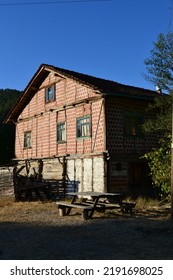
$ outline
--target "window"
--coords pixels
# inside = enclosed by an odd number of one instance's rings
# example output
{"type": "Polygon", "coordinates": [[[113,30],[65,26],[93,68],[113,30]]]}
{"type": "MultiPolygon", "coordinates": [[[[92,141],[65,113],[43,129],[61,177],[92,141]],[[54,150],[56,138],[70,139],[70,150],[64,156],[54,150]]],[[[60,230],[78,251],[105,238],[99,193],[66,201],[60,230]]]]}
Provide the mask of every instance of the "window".
{"type": "Polygon", "coordinates": [[[32,135],[31,131],[26,131],[28,132],[24,132],[24,148],[31,148],[32,146],[32,135]]]}
{"type": "Polygon", "coordinates": [[[143,118],[141,114],[136,113],[132,113],[128,112],[129,113],[125,113],[124,126],[124,131],[125,137],[142,137],[143,135],[142,126],[143,122],[143,118]]]}
{"type": "Polygon", "coordinates": [[[53,85],[51,86],[46,88],[46,99],[45,97],[46,101],[47,102],[55,100],[55,85],[53,85]]]}
{"type": "Polygon", "coordinates": [[[62,123],[58,123],[57,126],[57,142],[62,142],[66,141],[66,123],[64,122],[62,123]]]}
{"type": "Polygon", "coordinates": [[[87,117],[79,118],[77,120],[77,136],[78,138],[83,137],[89,137],[91,134],[90,116],[85,116],[87,117]]]}

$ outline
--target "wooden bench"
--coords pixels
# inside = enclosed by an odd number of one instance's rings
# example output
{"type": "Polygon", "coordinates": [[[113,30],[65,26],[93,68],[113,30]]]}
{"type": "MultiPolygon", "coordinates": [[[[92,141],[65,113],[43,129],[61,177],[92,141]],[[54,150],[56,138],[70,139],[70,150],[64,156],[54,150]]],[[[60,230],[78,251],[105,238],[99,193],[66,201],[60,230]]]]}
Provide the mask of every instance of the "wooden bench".
{"type": "Polygon", "coordinates": [[[127,214],[129,213],[131,216],[134,212],[134,209],[136,204],[131,202],[121,202],[120,205],[122,213],[127,214]]]}
{"type": "Polygon", "coordinates": [[[72,208],[82,209],[83,210],[82,212],[82,216],[84,220],[87,220],[89,217],[88,212],[93,210],[93,207],[88,205],[77,204],[65,203],[58,202],[55,204],[57,204],[59,211],[59,215],[62,216],[69,215],[70,212],[72,208]]]}

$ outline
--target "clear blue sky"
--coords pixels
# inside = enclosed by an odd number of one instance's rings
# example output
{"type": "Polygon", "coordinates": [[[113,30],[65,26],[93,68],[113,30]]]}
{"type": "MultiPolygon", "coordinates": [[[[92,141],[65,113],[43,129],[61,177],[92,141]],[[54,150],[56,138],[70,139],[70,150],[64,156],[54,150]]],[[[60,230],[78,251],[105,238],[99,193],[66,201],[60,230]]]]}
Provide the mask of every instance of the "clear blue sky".
{"type": "Polygon", "coordinates": [[[50,4],[18,5],[16,3],[23,3],[54,2],[50,0],[0,0],[0,88],[9,88],[23,90],[37,70],[41,63],[45,63],[64,68],[130,85],[153,89],[155,89],[153,85],[144,80],[143,74],[145,70],[144,60],[150,56],[150,52],[153,47],[153,42],[156,41],[159,33],[166,33],[172,30],[173,26],[173,0],[130,0],[94,1],[92,2],[83,0],[74,2],[66,0],[58,1],[65,3],[50,4]]]}

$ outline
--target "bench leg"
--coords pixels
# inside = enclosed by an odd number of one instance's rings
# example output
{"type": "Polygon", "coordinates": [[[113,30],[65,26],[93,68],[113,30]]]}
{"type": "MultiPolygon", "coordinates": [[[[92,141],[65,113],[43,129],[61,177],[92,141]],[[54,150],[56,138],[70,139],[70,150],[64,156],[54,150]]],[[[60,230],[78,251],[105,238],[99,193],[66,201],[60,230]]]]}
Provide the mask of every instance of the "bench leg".
{"type": "Polygon", "coordinates": [[[72,209],[71,207],[68,207],[66,213],[66,215],[69,215],[72,209]]]}
{"type": "Polygon", "coordinates": [[[134,208],[131,208],[130,210],[130,214],[131,216],[135,214],[135,212],[134,208]]]}
{"type": "Polygon", "coordinates": [[[121,210],[123,214],[128,214],[133,215],[134,213],[133,208],[131,207],[122,207],[121,210]]]}
{"type": "Polygon", "coordinates": [[[59,215],[61,216],[65,216],[66,214],[66,208],[64,206],[63,208],[59,208],[59,215]]]}
{"type": "Polygon", "coordinates": [[[89,219],[88,210],[83,210],[82,213],[83,220],[88,220],[89,219]]]}

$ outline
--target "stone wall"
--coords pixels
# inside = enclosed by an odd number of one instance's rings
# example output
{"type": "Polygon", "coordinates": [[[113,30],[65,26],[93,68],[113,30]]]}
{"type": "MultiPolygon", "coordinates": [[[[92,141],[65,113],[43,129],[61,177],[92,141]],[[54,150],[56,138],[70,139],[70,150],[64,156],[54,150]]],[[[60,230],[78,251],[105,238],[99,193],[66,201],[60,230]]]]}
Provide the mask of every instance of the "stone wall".
{"type": "Polygon", "coordinates": [[[0,167],[0,197],[6,195],[12,195],[14,193],[13,184],[13,167],[0,167]]]}
{"type": "Polygon", "coordinates": [[[68,180],[76,182],[77,187],[78,191],[86,191],[105,192],[107,189],[107,180],[105,172],[106,168],[105,167],[105,163],[103,155],[95,155],[95,156],[76,158],[78,157],[70,158],[67,160],[67,172],[68,180]]]}

